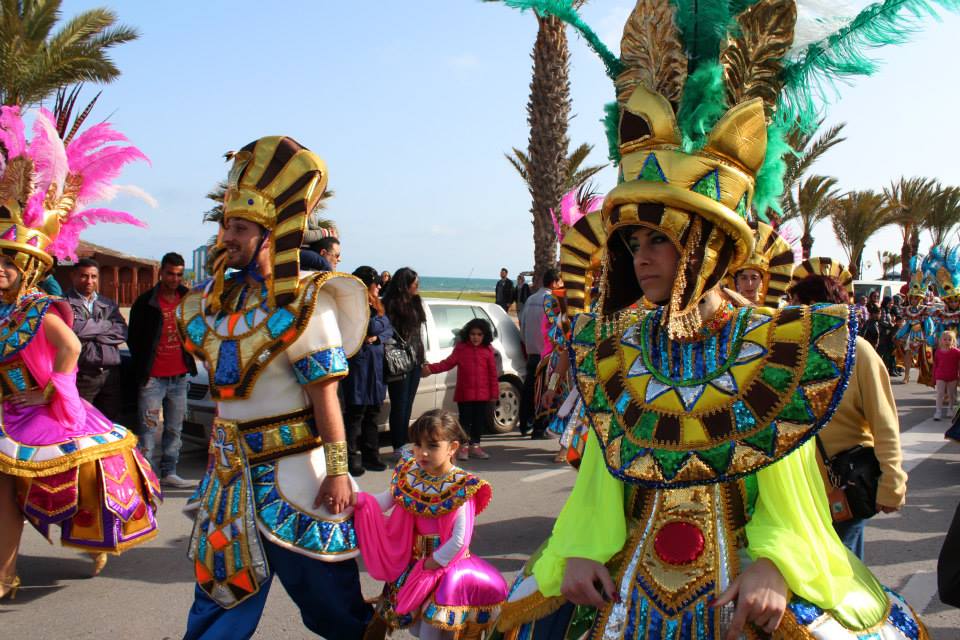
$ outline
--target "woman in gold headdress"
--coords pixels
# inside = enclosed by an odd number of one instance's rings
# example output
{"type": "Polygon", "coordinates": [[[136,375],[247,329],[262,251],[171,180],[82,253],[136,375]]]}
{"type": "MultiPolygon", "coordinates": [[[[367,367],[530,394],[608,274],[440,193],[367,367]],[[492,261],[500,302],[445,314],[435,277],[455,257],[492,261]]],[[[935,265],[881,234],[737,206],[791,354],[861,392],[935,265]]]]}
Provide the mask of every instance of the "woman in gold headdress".
{"type": "Polygon", "coordinates": [[[620,184],[607,195],[602,210],[605,243],[598,310],[576,317],[571,332],[571,362],[591,427],[576,483],[547,540],[524,567],[502,612],[499,628],[508,638],[700,639],[773,638],[849,639],[872,633],[884,638],[926,638],[925,630],[905,601],[886,590],[842,545],[833,530],[812,439],[837,410],[855,368],[856,324],[847,305],[771,308],[730,305],[720,285],[745,262],[756,244],[748,219],[772,200],[770,166],[783,150],[784,129],[766,125],[777,100],[779,65],[761,74],[774,82],[752,82],[758,41],[778,65],[790,46],[797,9],[790,0],[754,2],[732,22],[726,42],[703,42],[718,32],[714,17],[693,6],[693,24],[670,3],[641,0],[624,32],[623,59],[608,61],[611,69],[633,55],[640,63],[618,75],[620,184]]]}
{"type": "Polygon", "coordinates": [[[0,107],[0,139],[4,152],[0,166],[0,382],[3,421],[0,427],[0,598],[15,596],[20,580],[16,573],[17,552],[25,518],[49,540],[53,524],[60,526],[62,543],[92,554],[94,576],[104,568],[108,553],[118,553],[154,538],[158,531],[154,514],[161,497],[158,479],[136,448],[137,438],[124,427],[113,423],[77,394],[76,375],[80,344],[71,329],[72,315],[69,305],[42,292],[36,287],[53,264],[53,256],[74,258],[80,230],[98,219],[142,224],[123,212],[85,208],[105,192],[122,164],[145,157],[135,147],[110,144],[126,140],[106,123],[64,137],[70,114],[57,117],[43,110],[36,116],[33,141],[27,144],[24,122],[17,107],[0,107]]]}

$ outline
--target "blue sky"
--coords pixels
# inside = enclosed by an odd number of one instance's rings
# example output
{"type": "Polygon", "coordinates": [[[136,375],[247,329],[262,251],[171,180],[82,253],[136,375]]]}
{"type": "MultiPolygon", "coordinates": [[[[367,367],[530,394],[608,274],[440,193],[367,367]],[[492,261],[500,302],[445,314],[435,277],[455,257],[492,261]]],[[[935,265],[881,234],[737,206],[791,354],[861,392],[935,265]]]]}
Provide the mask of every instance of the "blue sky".
{"type": "MultiPolygon", "coordinates": [[[[116,49],[113,57],[124,75],[103,90],[93,120],[107,117],[151,158],[152,164],[128,168],[120,181],[143,187],[159,201],[157,209],[121,196],[114,205],[139,215],[150,225],[148,231],[105,225],[86,232],[85,239],[151,258],[175,249],[186,256],[216,230],[200,220],[211,204],[204,196],[228,170],[221,154],[265,135],[290,135],[326,159],[335,196],[327,210],[341,230],[345,270],[364,264],[390,270],[409,265],[425,275],[494,277],[504,264],[514,273],[532,264],[532,236],[527,189],[502,155],[512,147],[527,148],[526,105],[536,24],[532,16],[475,0],[416,0],[411,2],[221,1],[128,2],[109,2],[123,23],[139,28],[142,39],[116,49]]],[[[837,176],[843,189],[881,188],[900,175],[924,175],[959,185],[956,64],[960,18],[949,15],[906,46],[884,50],[885,67],[874,77],[842,89],[827,121],[847,121],[846,141],[825,157],[815,171],[837,176]]],[[[600,116],[613,91],[600,63],[579,38],[571,33],[573,118],[570,131],[571,143],[594,143],[592,162],[605,163],[606,151],[600,116]]],[[[593,0],[583,15],[615,50],[631,1],[593,0]]],[[[816,233],[815,253],[842,256],[828,225],[816,233]]],[[[900,248],[899,232],[894,227],[879,234],[868,248],[868,261],[878,248],[900,248]]],[[[66,16],[105,3],[68,0],[62,4],[66,16]]],[[[615,171],[606,169],[597,183],[604,192],[615,184],[615,171]]]]}

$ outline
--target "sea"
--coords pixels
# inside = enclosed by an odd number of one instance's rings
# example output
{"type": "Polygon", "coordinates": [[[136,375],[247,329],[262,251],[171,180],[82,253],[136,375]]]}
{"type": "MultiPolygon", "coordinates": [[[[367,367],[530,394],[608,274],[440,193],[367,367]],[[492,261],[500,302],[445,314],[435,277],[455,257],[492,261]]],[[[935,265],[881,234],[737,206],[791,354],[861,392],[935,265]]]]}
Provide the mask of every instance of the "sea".
{"type": "Polygon", "coordinates": [[[420,289],[424,291],[479,292],[494,292],[498,279],[494,278],[439,277],[420,276],[420,289]]]}

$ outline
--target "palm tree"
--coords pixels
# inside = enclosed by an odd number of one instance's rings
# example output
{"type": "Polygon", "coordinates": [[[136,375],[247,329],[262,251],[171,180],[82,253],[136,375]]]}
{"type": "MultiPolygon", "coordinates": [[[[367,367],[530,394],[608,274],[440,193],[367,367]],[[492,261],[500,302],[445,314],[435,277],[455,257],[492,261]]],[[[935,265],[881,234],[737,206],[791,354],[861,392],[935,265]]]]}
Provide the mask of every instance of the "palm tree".
{"type": "Polygon", "coordinates": [[[69,20],[57,31],[52,31],[61,17],[61,0],[0,0],[0,102],[6,105],[32,105],[55,93],[59,88],[87,81],[107,84],[121,74],[107,53],[112,47],[135,40],[139,34],[134,28],[116,24],[118,16],[107,8],[97,8],[82,12],[69,20]]]}
{"type": "Polygon", "coordinates": [[[883,277],[886,278],[887,274],[893,270],[893,268],[900,264],[900,256],[898,253],[887,251],[878,252],[878,258],[882,268],[883,277]]]}
{"type": "Polygon", "coordinates": [[[850,272],[856,278],[859,274],[863,254],[867,241],[880,229],[896,222],[897,213],[882,194],[868,190],[851,192],[835,200],[831,215],[832,224],[836,235],[848,258],[850,272]]]}
{"type": "Polygon", "coordinates": [[[786,166],[784,177],[784,192],[781,202],[783,213],[779,218],[779,222],[786,222],[790,220],[803,217],[798,207],[799,190],[801,181],[806,173],[811,169],[812,165],[830,149],[845,140],[840,134],[846,123],[840,123],[829,128],[816,138],[813,137],[815,132],[805,133],[798,127],[793,129],[788,141],[795,153],[786,155],[784,159],[786,166]]]}
{"type": "MultiPolygon", "coordinates": [[[[570,181],[567,170],[569,143],[568,133],[571,105],[569,78],[570,56],[565,23],[555,16],[534,14],[539,26],[533,50],[533,69],[527,110],[530,129],[527,151],[521,164],[530,195],[534,245],[534,280],[538,282],[546,269],[557,265],[556,242],[550,211],[558,207],[570,181]]],[[[572,7],[579,9],[587,0],[578,0],[572,7]]]]}
{"type": "Polygon", "coordinates": [[[795,218],[799,220],[802,230],[801,243],[803,258],[806,259],[810,257],[814,240],[812,233],[815,226],[822,220],[830,216],[838,193],[836,186],[837,182],[836,178],[817,175],[812,175],[801,180],[791,204],[791,218],[783,217],[787,220],[795,218]]]}
{"type": "MultiPolygon", "coordinates": [[[[589,181],[593,176],[606,167],[606,164],[580,167],[593,149],[593,145],[582,143],[568,155],[565,164],[565,181],[563,194],[589,181]]],[[[527,183],[529,189],[531,170],[531,164],[530,159],[526,153],[514,147],[511,154],[504,154],[507,160],[516,170],[522,179],[527,183]]]]}
{"type": "Polygon", "coordinates": [[[930,207],[923,221],[923,225],[931,234],[933,245],[945,245],[948,236],[960,221],[960,190],[956,187],[941,187],[938,183],[930,207]]]}
{"type": "Polygon", "coordinates": [[[910,272],[910,260],[919,250],[919,234],[923,223],[923,219],[931,205],[931,201],[936,188],[934,179],[916,177],[908,179],[902,177],[897,181],[892,183],[883,192],[889,206],[895,213],[895,221],[900,227],[903,240],[901,248],[901,280],[909,282],[910,272]]]}

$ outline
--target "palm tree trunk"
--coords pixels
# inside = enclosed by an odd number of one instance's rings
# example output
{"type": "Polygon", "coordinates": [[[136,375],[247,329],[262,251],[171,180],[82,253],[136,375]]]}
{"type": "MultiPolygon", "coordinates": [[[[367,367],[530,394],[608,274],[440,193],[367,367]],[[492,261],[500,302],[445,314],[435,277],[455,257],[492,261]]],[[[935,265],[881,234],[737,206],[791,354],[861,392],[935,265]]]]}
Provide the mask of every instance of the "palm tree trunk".
{"type": "Polygon", "coordinates": [[[805,230],[802,236],[801,240],[802,256],[804,260],[810,258],[812,247],[814,240],[810,232],[805,230]]]}
{"type": "Polygon", "coordinates": [[[901,281],[906,282],[910,282],[910,260],[912,255],[911,252],[911,239],[912,225],[907,224],[903,230],[903,242],[901,248],[901,281]]]}
{"type": "Polygon", "coordinates": [[[569,81],[569,51],[564,22],[552,16],[538,17],[539,28],[533,52],[533,69],[528,106],[528,120],[530,131],[528,152],[530,163],[529,187],[532,199],[535,280],[539,281],[544,271],[556,265],[556,238],[551,220],[550,210],[559,206],[567,176],[565,162],[568,153],[569,139],[567,134],[571,105],[569,81]]]}

